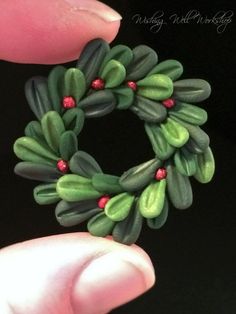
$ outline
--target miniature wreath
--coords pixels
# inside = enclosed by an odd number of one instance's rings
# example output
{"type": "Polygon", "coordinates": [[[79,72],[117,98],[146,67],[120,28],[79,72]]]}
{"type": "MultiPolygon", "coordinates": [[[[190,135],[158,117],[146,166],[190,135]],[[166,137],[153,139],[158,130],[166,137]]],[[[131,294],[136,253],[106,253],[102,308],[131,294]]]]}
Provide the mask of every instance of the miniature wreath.
{"type": "Polygon", "coordinates": [[[111,48],[103,39],[95,39],[88,43],[81,54],[76,67],[67,69],[62,66],[54,67],[47,78],[41,77],[33,77],[26,83],[25,94],[30,107],[37,119],[27,125],[23,136],[14,142],[14,152],[21,161],[15,167],[15,173],[25,178],[43,182],[34,188],[34,199],[40,205],[57,203],[55,214],[58,221],[62,226],[70,227],[88,220],[87,228],[92,235],[103,237],[112,234],[115,241],[130,245],[138,239],[145,218],[150,228],[157,229],[163,226],[168,216],[169,201],[176,209],[186,209],[192,204],[193,194],[189,177],[193,176],[198,182],[207,183],[212,179],[215,167],[213,155],[209,145],[209,136],[199,127],[207,121],[207,112],[203,109],[191,104],[200,102],[209,97],[211,90],[210,85],[203,79],[188,79],[178,80],[184,71],[181,63],[175,60],[168,60],[158,63],[157,52],[145,45],[140,45],[132,50],[124,45],[118,45],[111,48]],[[144,122],[144,128],[152,146],[154,154],[153,158],[124,172],[120,177],[104,173],[94,158],[86,152],[78,149],[78,136],[82,130],[86,118],[98,118],[111,112],[115,109],[122,110],[129,109],[144,122]]]}

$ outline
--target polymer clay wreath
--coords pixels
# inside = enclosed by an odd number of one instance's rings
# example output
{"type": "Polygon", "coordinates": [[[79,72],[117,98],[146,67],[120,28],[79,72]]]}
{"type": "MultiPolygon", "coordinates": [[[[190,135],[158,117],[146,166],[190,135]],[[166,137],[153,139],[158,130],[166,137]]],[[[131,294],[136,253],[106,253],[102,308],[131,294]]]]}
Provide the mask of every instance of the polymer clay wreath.
{"type": "Polygon", "coordinates": [[[102,39],[95,39],[87,44],[82,53],[75,68],[66,69],[62,66],[56,66],[50,73],[48,78],[34,77],[26,83],[25,92],[27,100],[37,119],[29,123],[25,129],[25,136],[17,139],[14,145],[14,152],[21,161],[15,166],[15,173],[29,179],[43,182],[34,188],[34,199],[41,205],[57,203],[55,212],[57,220],[61,225],[69,227],[88,220],[87,228],[92,235],[103,237],[112,234],[115,241],[130,245],[138,239],[145,218],[150,228],[157,229],[164,225],[168,215],[169,201],[178,209],[186,209],[192,204],[193,196],[189,177],[193,176],[198,182],[207,183],[212,179],[215,167],[214,160],[209,144],[209,136],[199,127],[207,121],[207,112],[201,108],[190,104],[200,102],[209,97],[211,91],[210,86],[206,81],[199,79],[188,79],[178,80],[184,71],[182,65],[177,60],[168,60],[158,63],[157,53],[145,44],[132,49],[124,45],[118,45],[112,48],[102,39]],[[77,137],[82,130],[86,118],[97,118],[110,113],[115,109],[120,110],[129,109],[144,122],[144,128],[152,146],[154,154],[153,158],[124,172],[120,177],[104,173],[93,157],[87,153],[78,149],[77,137]]]}

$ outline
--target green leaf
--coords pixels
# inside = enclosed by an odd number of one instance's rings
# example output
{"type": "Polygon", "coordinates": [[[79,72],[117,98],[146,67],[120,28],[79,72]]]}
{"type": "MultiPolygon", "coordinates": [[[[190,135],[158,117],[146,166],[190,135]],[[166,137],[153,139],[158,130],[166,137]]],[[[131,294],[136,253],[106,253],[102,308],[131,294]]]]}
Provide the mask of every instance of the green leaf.
{"type": "Polygon", "coordinates": [[[147,225],[152,229],[159,229],[166,223],[168,216],[169,207],[168,202],[166,197],[165,199],[164,206],[159,216],[158,216],[154,218],[147,219],[147,225]]]}
{"type": "Polygon", "coordinates": [[[168,143],[163,133],[161,128],[157,125],[153,124],[145,123],[145,130],[148,136],[152,146],[153,150],[158,158],[162,160],[166,160],[167,159],[174,153],[175,149],[175,148],[168,143]]]}
{"type": "Polygon", "coordinates": [[[155,74],[162,74],[166,75],[173,81],[177,80],[182,74],[183,72],[183,67],[181,63],[179,61],[170,59],[168,60],[166,60],[156,65],[148,74],[148,76],[155,74]]]}
{"type": "Polygon", "coordinates": [[[180,173],[186,176],[191,176],[195,174],[197,170],[197,162],[196,155],[189,152],[186,149],[182,148],[181,150],[177,150],[174,156],[174,160],[176,168],[180,173]]]}
{"type": "Polygon", "coordinates": [[[89,220],[88,224],[87,225],[88,230],[93,236],[104,237],[110,234],[112,231],[115,225],[115,222],[114,222],[106,216],[104,212],[103,212],[99,214],[98,214],[89,220]]]}
{"type": "Polygon", "coordinates": [[[126,70],[124,66],[118,61],[114,60],[110,60],[105,66],[101,73],[101,77],[105,82],[105,87],[108,88],[113,88],[119,86],[124,80],[126,76],[126,70]]]}
{"type": "Polygon", "coordinates": [[[63,92],[64,96],[71,96],[75,99],[77,104],[84,94],[86,89],[86,83],[84,75],[79,69],[75,68],[71,68],[67,70],[64,77],[64,90],[63,92]]]}
{"type": "Polygon", "coordinates": [[[58,203],[58,204],[55,210],[56,219],[60,224],[61,225],[65,227],[69,227],[77,225],[92,217],[97,214],[102,210],[98,208],[97,203],[95,200],[89,200],[77,202],[73,202],[71,203],[63,200],[58,203]]]}
{"type": "Polygon", "coordinates": [[[69,175],[65,175],[58,180],[57,185],[57,191],[60,197],[64,200],[70,202],[75,202],[83,200],[95,199],[100,197],[101,193],[97,192],[92,185],[91,180],[77,175],[71,174],[67,174],[69,175]]]}
{"type": "Polygon", "coordinates": [[[77,151],[72,157],[70,161],[70,168],[72,172],[79,175],[84,177],[91,178],[94,174],[99,173],[103,172],[102,171],[99,165],[93,157],[87,153],[83,151],[77,151]]]}
{"type": "Polygon", "coordinates": [[[105,213],[111,220],[116,221],[121,221],[125,219],[128,215],[129,213],[135,198],[135,196],[128,193],[121,193],[111,198],[108,202],[105,207],[105,213]]]}
{"type": "Polygon", "coordinates": [[[114,240],[121,243],[128,245],[130,245],[136,242],[141,232],[143,220],[143,218],[140,213],[138,208],[134,206],[133,206],[127,218],[122,221],[117,223],[114,228],[113,231],[112,235],[114,240]]]}
{"type": "Polygon", "coordinates": [[[200,155],[197,156],[197,162],[198,166],[197,167],[197,171],[195,175],[194,174],[195,179],[201,183],[207,183],[211,181],[213,177],[215,170],[215,163],[213,154],[209,146],[204,153],[200,155]]]}
{"type": "Polygon", "coordinates": [[[54,182],[56,181],[60,178],[62,174],[58,171],[56,167],[49,166],[47,165],[43,165],[31,162],[20,162],[15,166],[14,171],[16,174],[27,179],[42,181],[47,182],[54,182]]]}
{"type": "Polygon", "coordinates": [[[41,205],[46,205],[55,203],[59,201],[60,199],[60,198],[56,190],[56,183],[49,183],[51,184],[46,184],[38,185],[38,186],[34,188],[34,198],[37,203],[41,205]]]}
{"type": "Polygon", "coordinates": [[[177,171],[176,167],[170,164],[168,165],[167,166],[167,186],[169,197],[169,198],[174,206],[178,209],[185,209],[191,206],[193,199],[193,197],[191,185],[190,181],[188,177],[183,175],[179,172],[177,171]]]}
{"type": "Polygon", "coordinates": [[[58,156],[57,156],[43,145],[38,142],[34,139],[29,137],[22,137],[18,139],[17,139],[15,143],[14,144],[14,148],[13,148],[16,155],[16,156],[24,161],[28,161],[36,163],[55,166],[57,159],[58,161],[58,156]]]}
{"type": "Polygon", "coordinates": [[[94,39],[87,44],[83,50],[80,56],[76,67],[80,69],[84,74],[88,85],[92,82],[91,81],[97,77],[100,67],[104,59],[108,52],[109,52],[110,48],[107,42],[102,39],[94,39]]]}
{"type": "Polygon", "coordinates": [[[207,120],[208,116],[207,117],[207,112],[203,109],[189,104],[178,102],[177,102],[175,106],[169,111],[169,115],[172,117],[173,116],[179,118],[179,119],[188,123],[196,125],[200,125],[204,124],[207,120]]]}
{"type": "Polygon", "coordinates": [[[63,116],[62,118],[66,129],[69,130],[71,130],[78,136],[81,131],[83,128],[85,118],[85,114],[84,113],[81,109],[77,108],[73,108],[71,109],[66,111],[63,116]]]}
{"type": "Polygon", "coordinates": [[[160,215],[162,210],[164,206],[165,196],[166,184],[166,180],[164,179],[160,181],[155,181],[148,185],[142,193],[139,199],[138,205],[140,212],[144,218],[154,218],[160,215]]]}
{"type": "Polygon", "coordinates": [[[189,135],[188,130],[179,123],[174,120],[171,118],[167,118],[166,122],[161,124],[161,128],[164,136],[169,144],[175,147],[181,147],[188,141],[189,137],[189,135]]]}
{"type": "Polygon", "coordinates": [[[134,104],[129,108],[137,115],[138,115],[141,120],[152,123],[161,122],[165,119],[167,115],[167,111],[165,107],[159,103],[140,96],[136,96],[134,100],[134,104]]]}
{"type": "Polygon", "coordinates": [[[168,76],[161,74],[154,74],[152,75],[147,77],[137,82],[138,90],[137,89],[137,94],[153,100],[163,100],[168,98],[172,95],[173,91],[173,85],[172,81],[168,76]]]}
{"type": "Polygon", "coordinates": [[[133,58],[133,54],[132,50],[128,47],[124,45],[118,45],[111,48],[111,49],[107,54],[104,60],[100,69],[99,75],[101,75],[102,72],[106,64],[112,59],[118,61],[125,67],[126,67],[129,65],[133,58]]]}
{"type": "Polygon", "coordinates": [[[32,121],[28,123],[24,131],[25,135],[28,137],[34,138],[36,140],[41,143],[46,144],[46,143],[42,130],[41,124],[37,121],[32,121]]]}
{"type": "Polygon", "coordinates": [[[126,79],[129,80],[138,80],[142,78],[154,67],[158,60],[158,59],[157,55],[155,51],[149,47],[145,45],[139,45],[133,49],[133,59],[132,61],[127,68],[127,75],[126,79]]]}
{"type": "Polygon", "coordinates": [[[61,113],[62,109],[63,88],[64,79],[65,71],[66,73],[66,68],[62,66],[58,65],[59,66],[54,67],[49,74],[48,79],[48,86],[49,96],[51,100],[53,109],[59,113],[61,113]]]}
{"type": "Polygon", "coordinates": [[[95,189],[100,192],[104,194],[118,194],[122,192],[123,192],[123,190],[119,183],[119,177],[107,174],[100,173],[96,173],[92,178],[92,183],[95,189]]]}
{"type": "Polygon", "coordinates": [[[157,159],[153,159],[132,168],[125,172],[124,172],[120,178],[119,182],[123,189],[127,191],[136,191],[141,189],[147,185],[154,178],[156,170],[160,167],[162,162],[157,159]]]}
{"type": "Polygon", "coordinates": [[[189,102],[191,103],[200,102],[206,99],[210,96],[211,90],[211,88],[208,82],[204,80],[200,79],[183,79],[185,80],[180,80],[175,82],[174,85],[174,92],[173,96],[177,99],[184,102],[189,102]]]}
{"type": "Polygon", "coordinates": [[[84,110],[86,118],[94,118],[103,116],[109,113],[114,109],[116,105],[116,101],[115,97],[111,91],[109,90],[102,90],[89,95],[80,102],[80,107],[84,110]]]}
{"type": "Polygon", "coordinates": [[[178,122],[176,123],[181,123],[185,129],[187,129],[191,140],[195,142],[196,144],[195,146],[199,148],[201,152],[202,151],[206,151],[204,150],[209,146],[210,140],[208,135],[198,126],[193,125],[180,120],[178,118],[174,117],[171,118],[178,122]]]}
{"type": "Polygon", "coordinates": [[[42,130],[45,138],[47,142],[51,149],[55,151],[57,154],[59,151],[59,147],[60,139],[61,135],[65,132],[65,127],[62,119],[60,115],[55,111],[50,111],[44,115],[41,121],[42,130]]]}
{"type": "Polygon", "coordinates": [[[78,141],[76,135],[73,131],[67,131],[63,133],[60,138],[60,145],[59,147],[60,155],[62,159],[67,161],[77,152],[78,148],[78,141]]]}
{"type": "Polygon", "coordinates": [[[50,98],[49,99],[48,86],[47,79],[43,77],[34,77],[32,78],[26,82],[25,87],[25,95],[31,109],[35,115],[39,120],[44,116],[44,114],[53,109],[50,98]]]}
{"type": "Polygon", "coordinates": [[[134,93],[132,89],[131,88],[122,86],[123,87],[120,87],[112,89],[112,91],[115,96],[117,105],[116,106],[117,109],[122,110],[128,109],[132,104],[134,99],[134,93]]]}

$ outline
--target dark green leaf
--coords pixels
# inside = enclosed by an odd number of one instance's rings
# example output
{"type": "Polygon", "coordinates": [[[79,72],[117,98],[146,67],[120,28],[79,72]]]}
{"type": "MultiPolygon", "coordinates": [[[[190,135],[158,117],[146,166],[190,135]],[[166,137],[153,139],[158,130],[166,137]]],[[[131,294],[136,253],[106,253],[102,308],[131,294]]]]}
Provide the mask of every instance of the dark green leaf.
{"type": "Polygon", "coordinates": [[[44,116],[44,114],[53,109],[51,101],[49,97],[47,79],[43,77],[34,77],[32,78],[26,82],[25,87],[25,95],[31,109],[35,115],[39,120],[44,116]]]}
{"type": "Polygon", "coordinates": [[[83,151],[77,151],[72,157],[70,161],[70,168],[72,172],[79,175],[84,177],[91,178],[94,174],[99,173],[103,172],[102,171],[100,167],[96,161],[92,156],[87,153],[83,151]]]}
{"type": "Polygon", "coordinates": [[[148,76],[152,75],[153,74],[162,74],[166,75],[173,81],[174,81],[180,77],[182,75],[183,71],[183,67],[181,63],[175,60],[169,59],[170,60],[166,60],[156,65],[148,74],[148,76]]]}
{"type": "Polygon", "coordinates": [[[111,198],[108,202],[105,207],[105,213],[111,220],[116,221],[121,221],[125,219],[128,215],[134,202],[135,196],[128,193],[121,193],[111,198]]]}
{"type": "Polygon", "coordinates": [[[32,122],[28,123],[24,131],[26,136],[29,137],[33,138],[39,142],[43,143],[45,144],[46,142],[43,133],[41,125],[38,121],[30,121],[32,122]]]}
{"type": "Polygon", "coordinates": [[[139,199],[138,204],[139,210],[143,217],[148,218],[154,218],[160,215],[162,210],[164,206],[165,196],[166,184],[166,180],[164,179],[160,181],[154,181],[148,185],[142,193],[139,199]]]}
{"type": "Polygon", "coordinates": [[[49,183],[51,184],[46,184],[38,185],[38,186],[34,188],[34,198],[37,203],[41,205],[46,205],[55,203],[59,201],[60,199],[60,198],[56,190],[56,183],[49,183]]]}
{"type": "Polygon", "coordinates": [[[53,110],[58,111],[56,112],[61,113],[62,109],[63,88],[64,80],[64,76],[66,71],[65,67],[59,65],[59,66],[54,67],[51,71],[48,77],[48,88],[49,94],[52,104],[53,110]]]}
{"type": "Polygon", "coordinates": [[[129,65],[133,58],[133,54],[132,50],[128,47],[124,45],[118,45],[111,48],[111,49],[107,54],[104,60],[100,69],[100,75],[106,64],[111,60],[116,60],[120,62],[125,67],[127,67],[129,65]]]}
{"type": "Polygon", "coordinates": [[[180,173],[186,176],[191,176],[195,174],[197,170],[197,162],[196,155],[189,152],[185,149],[183,148],[181,149],[176,151],[175,155],[174,156],[174,160],[176,168],[180,173]]]}
{"type": "Polygon", "coordinates": [[[83,200],[98,199],[101,195],[101,193],[97,192],[92,185],[91,180],[77,175],[71,174],[70,174],[62,176],[58,181],[57,184],[57,191],[60,197],[64,200],[70,202],[75,202],[83,200]]]}
{"type": "Polygon", "coordinates": [[[62,174],[58,171],[56,167],[49,166],[47,165],[43,165],[31,162],[20,162],[15,166],[14,171],[17,175],[21,176],[28,179],[41,181],[48,182],[54,182],[58,180],[61,176],[62,174]]]}
{"type": "Polygon", "coordinates": [[[45,138],[50,148],[56,152],[57,154],[59,151],[59,147],[60,139],[61,135],[65,132],[65,127],[62,119],[60,115],[55,111],[48,111],[43,117],[41,121],[42,130],[45,138]]]}
{"type": "Polygon", "coordinates": [[[145,45],[139,45],[133,49],[133,59],[132,61],[127,68],[127,80],[138,80],[144,77],[156,64],[158,60],[158,59],[157,55],[155,51],[149,47],[145,45]]]}
{"type": "Polygon", "coordinates": [[[194,174],[195,179],[201,183],[207,183],[211,181],[213,177],[215,170],[215,163],[213,154],[209,146],[204,153],[200,155],[197,156],[197,171],[195,175],[194,174]]]}
{"type": "Polygon", "coordinates": [[[155,217],[156,218],[147,219],[147,223],[150,228],[153,229],[159,229],[164,225],[167,220],[168,216],[169,207],[168,202],[166,197],[165,199],[164,206],[159,216],[155,217]]]}
{"type": "Polygon", "coordinates": [[[119,183],[119,177],[107,174],[100,173],[96,173],[92,178],[92,183],[95,189],[100,192],[106,194],[118,194],[122,192],[123,192],[123,190],[119,183]]]}
{"type": "Polygon", "coordinates": [[[78,136],[82,129],[84,124],[85,117],[84,113],[81,109],[77,108],[73,108],[71,109],[66,111],[63,116],[62,118],[64,122],[65,127],[67,130],[71,130],[78,136]]]}
{"type": "Polygon", "coordinates": [[[167,159],[174,153],[175,149],[175,148],[168,143],[161,129],[158,125],[145,123],[145,130],[147,134],[152,145],[153,150],[158,158],[162,160],[166,160],[167,159]]]}
{"type": "Polygon", "coordinates": [[[28,161],[42,164],[55,166],[56,161],[58,160],[58,156],[57,156],[43,145],[38,142],[34,139],[29,137],[22,137],[18,139],[17,139],[14,145],[14,151],[17,157],[23,160],[24,161],[28,161]]]}
{"type": "Polygon", "coordinates": [[[78,149],[78,141],[76,136],[74,132],[72,131],[67,131],[63,133],[60,138],[60,145],[59,149],[61,158],[68,161],[77,151],[78,149]]]}
{"type": "Polygon", "coordinates": [[[107,42],[102,39],[94,39],[87,44],[83,50],[80,56],[77,64],[77,68],[78,68],[84,73],[88,86],[91,82],[91,81],[97,77],[100,67],[104,59],[108,52],[109,52],[110,48],[107,42]]]}
{"type": "Polygon", "coordinates": [[[208,82],[204,80],[200,79],[186,79],[184,80],[176,81],[174,84],[174,92],[173,96],[177,99],[184,102],[189,102],[191,103],[200,102],[206,99],[210,96],[211,90],[211,88],[208,82]]]}
{"type": "Polygon", "coordinates": [[[188,177],[183,175],[179,172],[177,171],[176,167],[170,164],[168,165],[167,166],[167,186],[169,197],[172,203],[176,208],[181,209],[185,209],[192,205],[193,197],[192,190],[190,181],[188,177]]]}
{"type": "Polygon", "coordinates": [[[104,237],[110,234],[112,231],[115,225],[115,222],[114,222],[106,216],[104,212],[103,212],[99,214],[98,214],[89,220],[89,221],[87,225],[88,230],[93,236],[104,237]]]}
{"type": "Polygon", "coordinates": [[[136,242],[141,232],[143,219],[137,207],[133,206],[127,218],[122,221],[117,223],[114,228],[113,231],[112,235],[114,240],[121,243],[128,245],[130,245],[136,242]]]}
{"type": "Polygon", "coordinates": [[[153,100],[163,100],[167,99],[172,95],[173,91],[173,83],[171,79],[167,76],[162,74],[154,74],[152,75],[147,77],[137,82],[138,90],[137,89],[137,94],[153,100]]]}
{"type": "Polygon", "coordinates": [[[138,115],[141,120],[152,123],[161,122],[165,119],[167,115],[167,111],[165,107],[159,103],[140,96],[136,96],[134,100],[134,104],[129,108],[137,115],[138,115]]]}
{"type": "Polygon", "coordinates": [[[77,225],[92,217],[97,214],[102,210],[97,207],[97,202],[94,200],[89,200],[77,202],[67,202],[62,200],[58,204],[55,210],[55,214],[58,222],[63,226],[68,227],[77,225]]]}
{"type": "Polygon", "coordinates": [[[128,109],[132,104],[134,99],[134,93],[132,89],[131,88],[122,86],[123,87],[120,87],[112,89],[112,91],[115,96],[117,105],[116,106],[117,109],[122,110],[128,109]]]}
{"type": "Polygon", "coordinates": [[[94,118],[103,116],[111,112],[115,108],[116,102],[115,96],[113,94],[110,90],[102,90],[89,95],[80,102],[80,107],[84,110],[86,118],[94,118]]]}
{"type": "Polygon", "coordinates": [[[203,109],[189,104],[178,102],[177,102],[175,106],[169,111],[169,114],[171,117],[174,116],[185,122],[196,125],[200,125],[204,124],[207,120],[207,112],[203,109]]]}
{"type": "Polygon", "coordinates": [[[119,182],[123,189],[127,191],[135,191],[139,190],[143,188],[154,178],[156,170],[160,167],[162,162],[157,159],[153,159],[149,161],[141,164],[132,168],[125,172],[123,174],[120,178],[119,182]]]}

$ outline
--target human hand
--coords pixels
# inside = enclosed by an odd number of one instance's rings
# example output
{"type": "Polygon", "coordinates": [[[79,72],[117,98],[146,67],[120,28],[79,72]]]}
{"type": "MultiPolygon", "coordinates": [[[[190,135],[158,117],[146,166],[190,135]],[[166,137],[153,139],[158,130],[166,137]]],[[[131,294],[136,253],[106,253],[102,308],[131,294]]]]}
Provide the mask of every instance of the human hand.
{"type": "Polygon", "coordinates": [[[110,239],[98,238],[92,236],[87,233],[73,233],[42,238],[20,243],[1,250],[0,259],[0,313],[5,314],[70,314],[74,313],[85,314],[94,314],[107,313],[112,309],[131,300],[144,292],[154,284],[154,273],[152,265],[148,256],[142,249],[135,245],[130,247],[115,242],[110,239]]]}
{"type": "MultiPolygon", "coordinates": [[[[0,251],[0,314],[7,314],[50,314],[64,314],[81,313],[93,314],[105,313],[114,308],[129,301],[148,290],[153,284],[155,279],[153,267],[147,254],[140,248],[134,245],[130,247],[116,243],[110,239],[95,238],[87,233],[60,235],[33,240],[8,247],[0,251]]],[[[0,58],[5,60],[24,63],[35,63],[50,64],[67,62],[78,58],[80,51],[89,40],[99,37],[111,42],[118,32],[121,17],[114,11],[100,2],[93,0],[42,0],[38,1],[28,0],[2,0],[0,4],[0,37],[1,43],[0,58]],[[75,8],[77,3],[82,10],[75,8]]]]}

